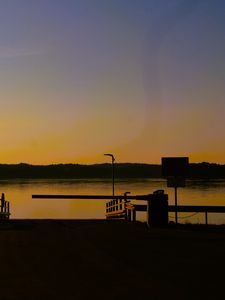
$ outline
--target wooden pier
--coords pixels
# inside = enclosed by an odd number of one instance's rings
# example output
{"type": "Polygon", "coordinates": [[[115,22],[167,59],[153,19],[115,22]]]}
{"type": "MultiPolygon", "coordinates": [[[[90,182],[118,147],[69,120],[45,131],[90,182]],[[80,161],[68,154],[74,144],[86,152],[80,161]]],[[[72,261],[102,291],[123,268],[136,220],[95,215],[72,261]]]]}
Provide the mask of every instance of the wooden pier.
{"type": "MultiPolygon", "coordinates": [[[[164,194],[164,190],[158,190],[152,193],[154,194],[142,195],[128,195],[126,192],[122,195],[113,195],[115,196],[107,195],[45,195],[32,195],[32,199],[58,199],[97,200],[111,200],[106,203],[106,219],[123,219],[129,221],[136,221],[136,212],[147,212],[147,222],[150,223],[150,219],[152,218],[151,211],[149,204],[154,197],[156,197],[156,202],[163,197],[166,202],[168,198],[168,194],[164,194]],[[147,201],[147,204],[135,204],[130,201],[135,200],[147,201]]],[[[165,207],[164,210],[164,219],[166,218],[165,214],[167,214],[167,219],[169,212],[186,213],[205,213],[205,224],[208,225],[208,213],[225,213],[225,206],[208,206],[186,205],[168,205],[165,207]],[[167,210],[165,213],[165,209],[167,210]]],[[[160,217],[160,211],[157,211],[158,217],[160,217]]],[[[159,205],[158,209],[161,209],[159,205]]],[[[167,222],[164,220],[164,224],[167,222]]]]}
{"type": "Polygon", "coordinates": [[[106,219],[123,218],[128,220],[136,220],[136,215],[131,203],[131,200],[136,200],[147,201],[148,210],[147,219],[147,224],[154,226],[164,226],[168,224],[168,209],[167,211],[168,203],[168,195],[164,194],[164,190],[157,190],[153,194],[145,195],[140,195],[132,196],[127,194],[127,192],[122,195],[60,195],[32,195],[32,199],[79,199],[107,200],[111,200],[106,205],[106,219]]]}
{"type": "MultiPolygon", "coordinates": [[[[168,212],[171,212],[175,213],[176,211],[180,213],[204,213],[205,215],[205,224],[208,225],[208,214],[211,213],[225,213],[225,206],[207,206],[187,205],[178,205],[177,207],[174,205],[168,205],[168,212]]],[[[147,212],[147,205],[131,204],[130,202],[130,204],[126,206],[126,210],[124,210],[124,218],[128,220],[129,221],[135,221],[136,219],[136,212],[147,212]]],[[[118,218],[121,214],[122,217],[122,213],[120,212],[114,211],[115,215],[118,214],[118,218]]]]}

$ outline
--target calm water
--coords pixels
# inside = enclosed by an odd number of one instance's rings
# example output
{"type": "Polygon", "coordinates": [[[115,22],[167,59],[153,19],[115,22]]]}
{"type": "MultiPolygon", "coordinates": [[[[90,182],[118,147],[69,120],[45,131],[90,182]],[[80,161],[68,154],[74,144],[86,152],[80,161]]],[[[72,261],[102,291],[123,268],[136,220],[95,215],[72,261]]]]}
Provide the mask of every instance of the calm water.
{"type": "MultiPolygon", "coordinates": [[[[111,181],[99,179],[91,180],[50,180],[20,180],[0,181],[1,187],[1,192],[5,192],[6,199],[10,201],[11,209],[11,218],[93,218],[105,218],[105,200],[36,200],[31,198],[31,194],[102,194],[111,195],[112,190],[111,181]]],[[[178,204],[201,205],[225,205],[225,180],[214,180],[208,181],[197,180],[193,181],[187,181],[186,187],[178,189],[178,204]]],[[[169,196],[169,204],[174,204],[174,192],[173,188],[167,188],[166,181],[159,179],[149,179],[145,180],[141,179],[128,179],[115,182],[115,194],[122,194],[127,191],[131,192],[131,195],[149,194],[158,189],[164,189],[169,196]]],[[[196,222],[200,223],[204,222],[204,215],[200,213],[193,216],[191,213],[185,214],[181,213],[179,222],[196,222]]],[[[225,214],[209,214],[209,223],[225,224],[225,214]]],[[[138,220],[145,220],[145,213],[138,213],[138,220]]],[[[173,220],[174,214],[170,213],[170,220],[173,220]]]]}

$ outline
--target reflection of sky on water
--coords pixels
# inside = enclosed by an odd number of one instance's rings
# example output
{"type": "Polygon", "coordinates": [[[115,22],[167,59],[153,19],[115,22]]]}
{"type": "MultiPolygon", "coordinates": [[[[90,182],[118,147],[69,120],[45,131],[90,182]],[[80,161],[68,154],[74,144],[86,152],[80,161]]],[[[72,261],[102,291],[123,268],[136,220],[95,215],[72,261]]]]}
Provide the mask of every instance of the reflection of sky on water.
{"type": "MultiPolygon", "coordinates": [[[[29,180],[8,180],[0,181],[0,193],[4,192],[11,205],[12,218],[63,218],[67,219],[98,218],[105,218],[105,200],[98,201],[94,200],[33,200],[31,197],[32,194],[63,194],[112,195],[112,183],[110,179],[105,180],[99,179],[79,179],[69,180],[65,179],[55,180],[51,179],[29,180]]],[[[188,180],[185,188],[178,188],[178,204],[183,205],[225,205],[225,180],[188,180]]],[[[165,180],[159,179],[124,179],[115,181],[115,194],[123,194],[128,191],[133,195],[150,194],[159,189],[164,189],[169,197],[169,204],[174,205],[174,188],[168,188],[165,180]]],[[[209,222],[216,223],[225,223],[225,214],[209,214],[209,222]]],[[[204,214],[199,214],[189,219],[180,219],[182,223],[188,221],[193,222],[204,222],[204,214]]],[[[145,221],[145,213],[138,213],[138,218],[145,221]]],[[[179,214],[185,216],[191,214],[179,214]]],[[[173,214],[170,214],[172,220],[173,214]]]]}
{"type": "Polygon", "coordinates": [[[203,179],[201,180],[198,179],[194,180],[187,180],[186,183],[186,187],[189,188],[195,189],[199,189],[199,188],[204,190],[213,189],[224,189],[225,191],[225,180],[221,179],[203,179]]]}

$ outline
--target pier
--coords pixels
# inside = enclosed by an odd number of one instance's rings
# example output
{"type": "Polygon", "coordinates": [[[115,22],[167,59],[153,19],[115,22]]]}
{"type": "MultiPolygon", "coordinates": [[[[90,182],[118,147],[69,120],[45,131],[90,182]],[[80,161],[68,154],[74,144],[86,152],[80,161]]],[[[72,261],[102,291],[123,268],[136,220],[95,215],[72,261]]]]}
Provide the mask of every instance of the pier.
{"type": "Polygon", "coordinates": [[[168,205],[168,195],[164,194],[164,190],[156,190],[152,194],[144,195],[128,195],[126,192],[122,195],[73,195],[32,195],[32,199],[59,199],[88,200],[111,200],[106,203],[106,219],[122,219],[133,222],[137,220],[136,212],[147,212],[147,223],[152,226],[167,226],[169,218],[168,214],[171,212],[174,213],[205,213],[205,224],[208,225],[208,214],[213,213],[225,213],[225,206],[210,206],[188,205],[168,205]],[[133,200],[147,201],[147,204],[136,204],[132,203],[132,199],[133,200]]]}

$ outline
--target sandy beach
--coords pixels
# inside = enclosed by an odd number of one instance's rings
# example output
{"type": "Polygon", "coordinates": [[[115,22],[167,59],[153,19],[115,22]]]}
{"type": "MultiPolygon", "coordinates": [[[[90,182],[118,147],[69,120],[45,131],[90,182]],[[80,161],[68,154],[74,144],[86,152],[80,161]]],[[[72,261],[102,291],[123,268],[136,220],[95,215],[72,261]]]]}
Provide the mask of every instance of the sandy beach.
{"type": "Polygon", "coordinates": [[[219,226],[210,228],[196,227],[164,228],[166,229],[148,228],[144,223],[137,223],[133,224],[120,221],[92,220],[11,220],[0,223],[0,252],[1,262],[0,299],[6,300],[59,299],[211,299],[219,299],[223,297],[222,293],[224,283],[225,257],[225,229],[219,226]]]}

